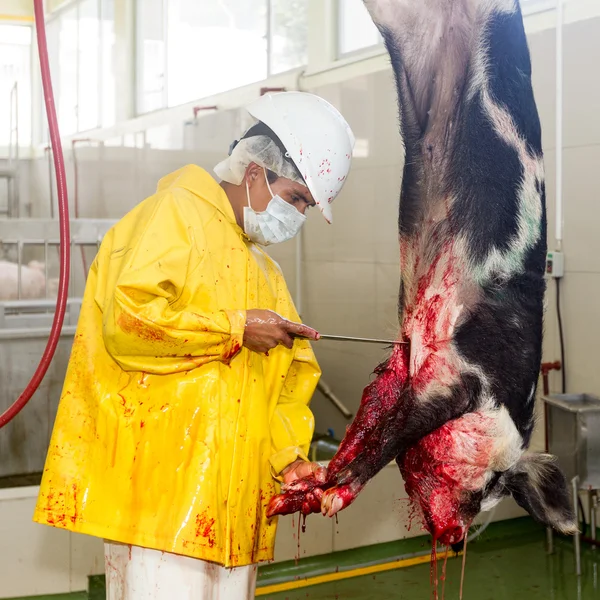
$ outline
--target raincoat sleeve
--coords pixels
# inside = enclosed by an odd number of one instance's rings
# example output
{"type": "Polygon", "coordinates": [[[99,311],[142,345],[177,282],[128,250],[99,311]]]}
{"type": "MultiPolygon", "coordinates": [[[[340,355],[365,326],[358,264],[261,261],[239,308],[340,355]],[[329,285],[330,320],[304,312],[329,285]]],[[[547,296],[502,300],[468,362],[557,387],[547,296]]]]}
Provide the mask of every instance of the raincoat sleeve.
{"type": "Polygon", "coordinates": [[[246,315],[244,310],[223,310],[207,311],[188,302],[191,275],[196,283],[206,274],[206,281],[212,280],[212,273],[205,248],[205,240],[199,217],[187,197],[167,193],[158,203],[142,233],[127,251],[129,258],[117,275],[114,290],[106,299],[99,290],[96,300],[103,307],[103,338],[108,352],[124,370],[147,372],[153,374],[168,374],[187,371],[211,361],[229,362],[242,346],[246,315]]]}
{"type": "Polygon", "coordinates": [[[309,448],[314,430],[314,417],[308,405],[314,393],[321,374],[318,364],[309,343],[305,341],[296,340],[295,356],[288,373],[271,421],[271,433],[273,453],[270,459],[272,474],[276,479],[281,479],[280,475],[285,468],[298,459],[307,461],[309,448]]]}

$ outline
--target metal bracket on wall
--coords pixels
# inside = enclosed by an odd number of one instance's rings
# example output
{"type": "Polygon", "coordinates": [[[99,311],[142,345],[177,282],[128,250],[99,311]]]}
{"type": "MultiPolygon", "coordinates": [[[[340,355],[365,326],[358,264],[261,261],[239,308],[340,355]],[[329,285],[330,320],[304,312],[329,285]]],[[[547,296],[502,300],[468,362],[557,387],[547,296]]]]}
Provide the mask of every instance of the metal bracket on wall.
{"type": "Polygon", "coordinates": [[[287,88],[283,87],[264,87],[260,88],[260,96],[262,96],[266,94],[266,93],[277,92],[285,92],[287,88]]]}

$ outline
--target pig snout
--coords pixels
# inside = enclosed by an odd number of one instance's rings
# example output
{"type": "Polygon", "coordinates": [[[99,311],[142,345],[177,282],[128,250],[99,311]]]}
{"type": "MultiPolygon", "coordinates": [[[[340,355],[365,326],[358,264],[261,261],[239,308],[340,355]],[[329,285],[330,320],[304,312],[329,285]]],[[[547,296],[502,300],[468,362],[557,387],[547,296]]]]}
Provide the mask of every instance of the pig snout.
{"type": "Polygon", "coordinates": [[[445,546],[455,546],[463,541],[468,529],[463,520],[458,515],[447,519],[440,519],[439,515],[434,517],[426,515],[424,519],[427,531],[431,534],[434,540],[445,546]]]}
{"type": "Polygon", "coordinates": [[[443,531],[437,538],[440,542],[442,544],[446,546],[454,546],[458,544],[463,541],[466,533],[466,528],[461,525],[456,525],[443,531]]]}
{"type": "Polygon", "coordinates": [[[441,488],[431,494],[427,507],[422,507],[424,513],[426,528],[435,540],[439,541],[443,545],[450,546],[458,544],[463,540],[468,528],[460,514],[460,505],[453,496],[450,489],[441,488]]]}

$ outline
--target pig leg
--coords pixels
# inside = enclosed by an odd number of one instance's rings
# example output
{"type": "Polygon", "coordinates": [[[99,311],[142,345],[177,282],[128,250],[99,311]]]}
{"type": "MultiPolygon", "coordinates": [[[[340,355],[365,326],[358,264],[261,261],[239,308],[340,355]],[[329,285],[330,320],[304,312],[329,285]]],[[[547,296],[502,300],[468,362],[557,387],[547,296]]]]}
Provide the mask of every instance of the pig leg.
{"type": "Polygon", "coordinates": [[[409,351],[407,346],[397,346],[389,360],[376,370],[377,378],[365,388],[357,415],[348,429],[335,455],[328,466],[328,473],[330,480],[338,471],[355,458],[360,449],[375,430],[383,418],[395,408],[407,383],[409,351]]]}
{"type": "Polygon", "coordinates": [[[376,370],[377,378],[364,390],[359,411],[346,433],[335,455],[328,466],[328,480],[325,484],[312,477],[305,478],[288,485],[282,486],[281,493],[271,500],[267,513],[269,517],[279,514],[290,514],[296,512],[307,514],[321,511],[321,502],[323,491],[332,485],[335,480],[335,474],[342,469],[355,458],[378,427],[381,421],[394,411],[402,390],[406,386],[408,363],[408,348],[404,346],[397,346],[389,360],[376,370]]]}
{"type": "Polygon", "coordinates": [[[393,410],[389,411],[361,447],[360,452],[342,469],[332,476],[327,482],[336,484],[325,491],[322,501],[322,512],[331,516],[351,504],[370,479],[389,463],[421,439],[448,422],[459,417],[473,408],[478,402],[482,387],[477,376],[463,376],[461,383],[453,387],[450,394],[429,398],[415,397],[414,392],[408,389],[404,392],[393,410]]]}

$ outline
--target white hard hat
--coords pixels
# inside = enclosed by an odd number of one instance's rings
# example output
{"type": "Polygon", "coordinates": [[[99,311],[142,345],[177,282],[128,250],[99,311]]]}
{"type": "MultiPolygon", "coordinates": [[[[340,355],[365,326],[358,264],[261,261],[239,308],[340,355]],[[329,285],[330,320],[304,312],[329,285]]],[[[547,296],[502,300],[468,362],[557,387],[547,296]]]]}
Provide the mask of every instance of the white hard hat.
{"type": "Polygon", "coordinates": [[[329,102],[315,95],[303,92],[284,92],[272,94],[265,94],[247,107],[248,112],[255,118],[267,125],[278,137],[299,170],[317,205],[328,222],[332,221],[331,203],[341,191],[350,169],[355,139],[353,132],[344,118],[329,102]]]}

